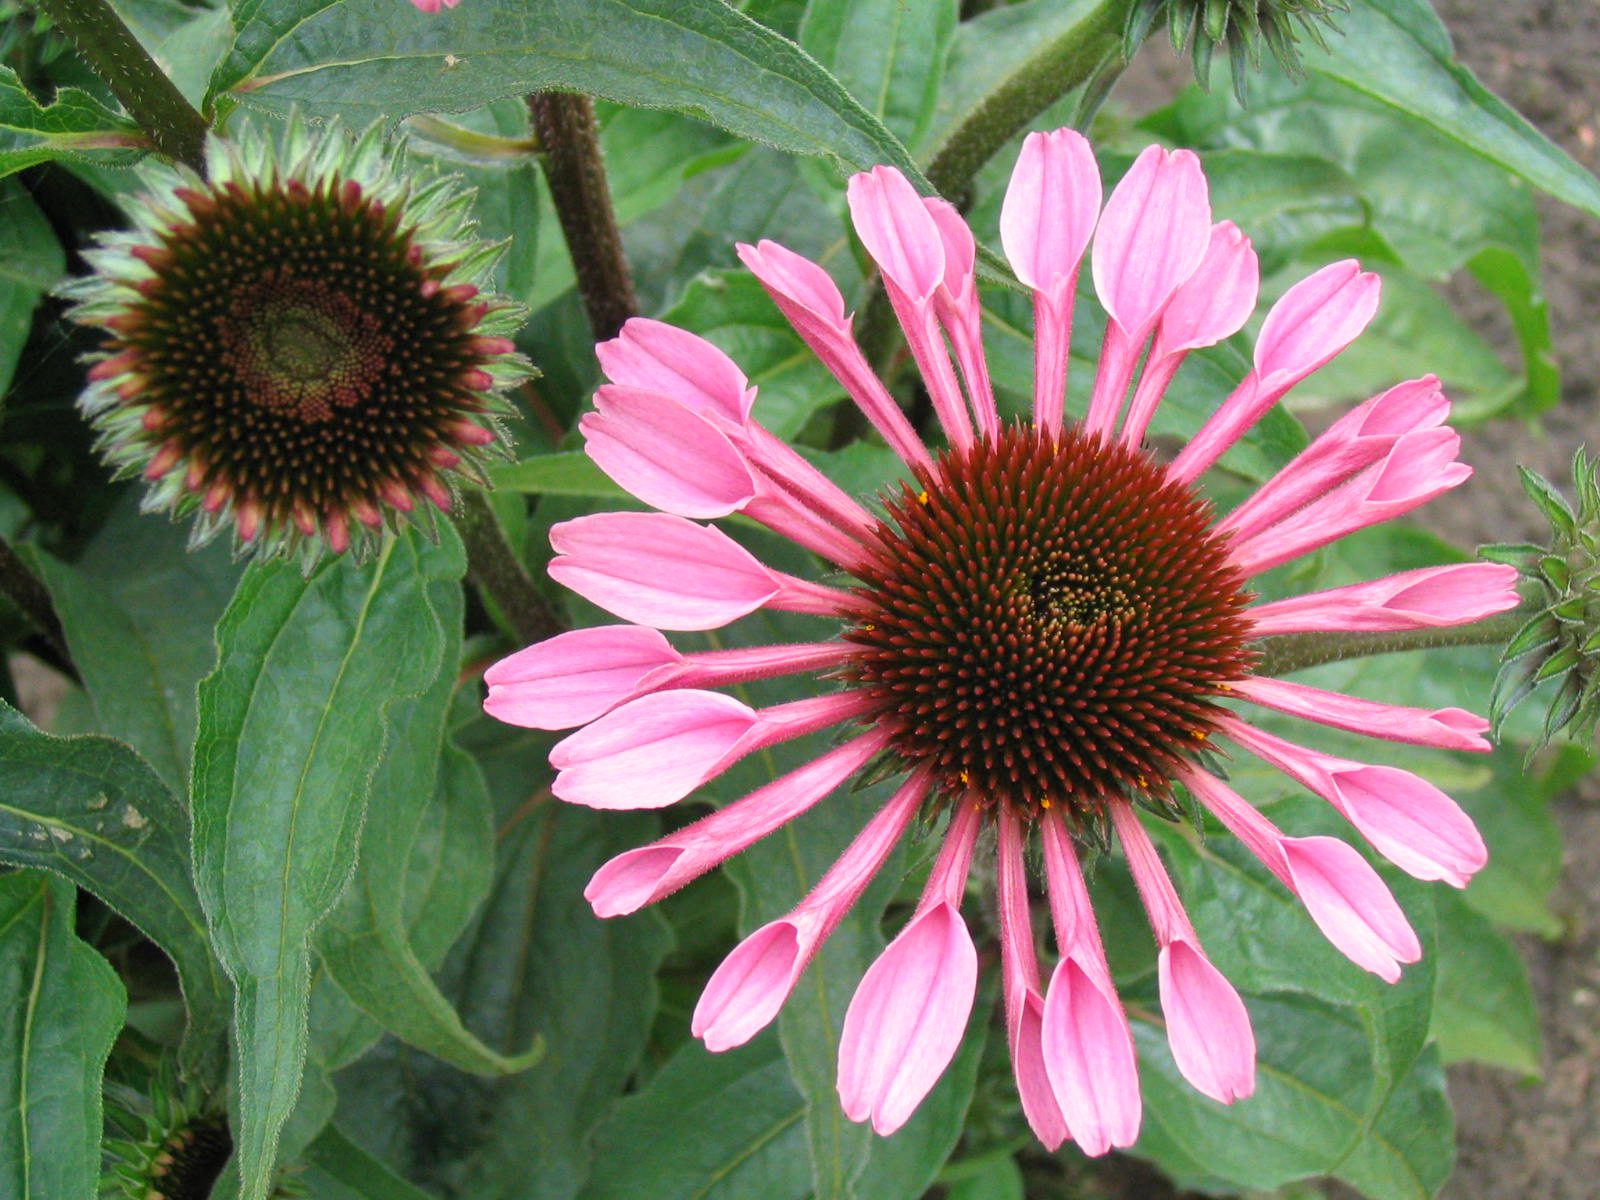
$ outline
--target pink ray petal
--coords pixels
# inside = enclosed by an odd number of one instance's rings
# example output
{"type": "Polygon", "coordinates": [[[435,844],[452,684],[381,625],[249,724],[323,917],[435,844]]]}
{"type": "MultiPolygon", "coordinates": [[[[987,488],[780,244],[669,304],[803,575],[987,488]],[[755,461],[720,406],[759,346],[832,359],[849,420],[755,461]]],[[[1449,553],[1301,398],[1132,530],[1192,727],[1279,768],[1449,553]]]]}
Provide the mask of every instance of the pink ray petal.
{"type": "Polygon", "coordinates": [[[891,734],[880,727],[861,735],[704,818],[646,846],[627,851],[601,866],[583,892],[597,916],[604,918],[626,915],[661,899],[791,821],[823,799],[885,746],[891,734]]]}
{"type": "Polygon", "coordinates": [[[1222,733],[1333,805],[1377,850],[1403,871],[1425,881],[1441,880],[1460,888],[1487,862],[1487,850],[1473,822],[1447,794],[1413,774],[1394,767],[1366,764],[1310,751],[1230,717],[1219,723],[1222,733]]]}
{"type": "Polygon", "coordinates": [[[1253,607],[1249,612],[1258,636],[1321,631],[1386,632],[1471,623],[1518,605],[1517,570],[1512,566],[1488,563],[1462,563],[1413,570],[1367,582],[1311,593],[1253,607]]]}
{"type": "Polygon", "coordinates": [[[1035,422],[1043,429],[1060,429],[1068,368],[1072,317],[1079,266],[1097,221],[1102,194],[1099,170],[1087,141],[1074,130],[1062,129],[1047,133],[1035,131],[1026,137],[1007,188],[1000,219],[1001,243],[1018,278],[1033,291],[1035,314],[1035,422]]]}
{"type": "Polygon", "coordinates": [[[999,430],[999,419],[982,343],[982,317],[976,287],[976,244],[972,232],[957,209],[941,198],[925,198],[924,203],[934,220],[944,241],[945,278],[935,297],[935,312],[954,350],[979,431],[986,437],[995,437],[999,430]]]}
{"type": "Polygon", "coordinates": [[[1375,702],[1292,682],[1261,677],[1254,677],[1230,683],[1230,690],[1252,702],[1328,726],[1383,739],[1460,751],[1487,752],[1493,747],[1482,735],[1489,730],[1489,721],[1459,708],[1432,710],[1375,702]]]}
{"type": "Polygon", "coordinates": [[[687,518],[714,518],[731,514],[746,506],[757,495],[757,486],[746,461],[725,435],[670,396],[611,384],[600,388],[594,397],[595,410],[580,419],[587,454],[614,482],[652,507],[687,518]]]}
{"type": "Polygon", "coordinates": [[[739,244],[736,249],[743,263],[752,272],[808,346],[838,380],[892,449],[909,465],[931,467],[929,453],[899,407],[872,370],[854,338],[841,293],[822,267],[774,242],[763,241],[754,246],[739,244]]]}
{"type": "Polygon", "coordinates": [[[672,325],[646,318],[633,318],[626,322],[618,336],[595,347],[603,371],[612,383],[667,394],[692,411],[711,411],[738,426],[748,420],[755,393],[743,372],[724,352],[702,337],[672,325]]]}
{"type": "Polygon", "coordinates": [[[957,1052],[976,995],[977,953],[958,909],[981,816],[975,806],[962,803],[956,810],[917,913],[866,972],[847,1011],[839,1048],[838,1089],[843,1110],[850,1120],[870,1120],[876,1133],[887,1136],[901,1127],[929,1092],[957,1052]]]}
{"type": "Polygon", "coordinates": [[[560,634],[500,660],[484,673],[490,691],[483,707],[490,715],[513,725],[550,730],[570,728],[591,721],[634,694],[655,672],[670,674],[683,659],[657,630],[638,625],[589,627],[560,634]]]}
{"type": "Polygon", "coordinates": [[[766,924],[743,940],[716,969],[703,992],[692,1017],[691,1030],[712,1052],[720,1052],[745,1043],[774,1019],[798,982],[811,958],[870,883],[908,826],[928,790],[929,778],[922,772],[913,775],[878,812],[806,898],[787,915],[766,924]]]}
{"type": "Polygon", "coordinates": [[[558,798],[591,807],[611,809],[657,808],[673,804],[712,779],[747,754],[818,731],[867,712],[875,703],[858,693],[846,692],[800,700],[757,711],[722,693],[687,689],[651,693],[622,705],[555,745],[549,759],[558,772],[551,790],[558,798]]]}
{"type": "Polygon", "coordinates": [[[1257,534],[1236,540],[1230,550],[1231,561],[1248,577],[1275,567],[1356,531],[1401,516],[1466,481],[1473,469],[1457,461],[1461,439],[1450,427],[1438,427],[1407,434],[1396,440],[1383,460],[1359,473],[1356,477],[1257,534]]]}
{"type": "Polygon", "coordinates": [[[1344,260],[1321,269],[1290,288],[1270,310],[1255,349],[1253,370],[1169,465],[1169,474],[1183,482],[1192,482],[1228,450],[1239,437],[1296,384],[1330,361],[1362,332],[1377,312],[1381,286],[1379,276],[1362,272],[1355,260],[1344,260]]]}
{"type": "Polygon", "coordinates": [[[1402,965],[1420,960],[1422,946],[1391,893],[1368,862],[1353,848],[1332,837],[1283,838],[1280,845],[1290,872],[1293,889],[1330,942],[1355,963],[1392,984],[1400,978],[1402,965]]]}
{"type": "Polygon", "coordinates": [[[766,605],[798,611],[837,615],[851,606],[846,595],[766,568],[724,533],[665,513],[600,513],[552,526],[551,543],[557,554],[547,569],[554,580],[624,620],[671,630],[715,629],[766,605]]]}

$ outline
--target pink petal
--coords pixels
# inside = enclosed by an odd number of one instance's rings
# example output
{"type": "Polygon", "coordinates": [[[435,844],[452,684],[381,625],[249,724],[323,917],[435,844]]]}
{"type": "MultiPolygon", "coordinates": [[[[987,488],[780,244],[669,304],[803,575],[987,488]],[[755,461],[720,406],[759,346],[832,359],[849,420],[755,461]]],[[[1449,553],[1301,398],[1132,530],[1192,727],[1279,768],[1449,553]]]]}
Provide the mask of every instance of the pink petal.
{"type": "Polygon", "coordinates": [[[1151,332],[1173,293],[1199,268],[1209,246],[1211,218],[1207,184],[1198,158],[1189,150],[1170,151],[1151,145],[1139,157],[1112,193],[1098,224],[1091,260],[1096,290],[1108,313],[1133,343],[1140,343],[1151,332]]]}
{"type": "Polygon", "coordinates": [[[616,338],[596,345],[596,354],[607,377],[612,383],[666,394],[693,411],[714,413],[738,426],[747,421],[755,393],[744,374],[727,355],[702,337],[668,324],[646,318],[631,318],[616,338]]]}
{"type": "Polygon", "coordinates": [[[1075,130],[1063,128],[1050,132],[1033,131],[1025,139],[1009,182],[999,219],[1002,246],[1019,280],[1032,290],[1046,295],[1059,307],[1073,288],[1082,256],[1094,231],[1102,196],[1100,174],[1088,141],[1075,130]]]}
{"type": "Polygon", "coordinates": [[[866,888],[910,823],[930,786],[926,774],[918,771],[873,818],[808,895],[791,913],[758,929],[740,943],[712,975],[696,1007],[690,1028],[715,1053],[743,1044],[772,1021],[795,986],[810,959],[866,888]]]}
{"type": "Polygon", "coordinates": [[[808,810],[879,752],[888,741],[889,732],[877,729],[861,735],[704,818],[649,845],[625,852],[601,866],[583,892],[598,917],[623,916],[661,899],[808,810]]]}
{"type": "Polygon", "coordinates": [[[1436,710],[1398,706],[1357,698],[1292,682],[1254,676],[1229,685],[1233,692],[1258,704],[1339,729],[1388,740],[1472,752],[1488,752],[1491,744],[1481,735],[1489,729],[1489,721],[1456,707],[1436,710]]]}
{"type": "Polygon", "coordinates": [[[1328,939],[1353,962],[1393,984],[1400,978],[1401,965],[1421,958],[1421,946],[1395,899],[1370,865],[1356,850],[1333,837],[1284,838],[1281,845],[1293,879],[1293,888],[1328,939]]]}
{"type": "Polygon", "coordinates": [[[1178,1069],[1193,1087],[1224,1105],[1253,1094],[1255,1083],[1255,1042],[1247,1011],[1236,991],[1190,940],[1176,940],[1162,947],[1158,959],[1158,976],[1162,1010],[1166,1020],[1169,1043],[1178,1069]]]}
{"type": "Polygon", "coordinates": [[[1094,980],[1073,957],[1059,961],[1046,995],[1042,1034],[1044,1060],[1050,1081],[1073,1139],[1090,1157],[1132,1144],[1138,1137],[1142,1114],[1134,1047],[1129,1027],[1109,980],[1094,980]]]}
{"type": "Polygon", "coordinates": [[[936,224],[915,188],[893,167],[879,166],[851,177],[847,187],[847,199],[853,222],[862,242],[886,278],[917,303],[929,302],[943,281],[945,268],[943,241],[936,224]]]}
{"type": "Polygon", "coordinates": [[[1467,624],[1518,605],[1517,571],[1513,566],[1487,563],[1464,563],[1413,570],[1368,582],[1322,591],[1261,605],[1249,610],[1257,636],[1319,631],[1383,632],[1467,624]]]}
{"type": "Polygon", "coordinates": [[[924,203],[938,228],[944,244],[945,272],[943,284],[936,294],[935,311],[953,347],[980,432],[991,438],[999,433],[999,420],[985,358],[981,334],[981,311],[977,295],[975,274],[976,244],[972,233],[957,208],[940,198],[925,198],[924,203]]]}
{"type": "Polygon", "coordinates": [[[757,712],[731,697],[710,691],[672,690],[644,696],[625,704],[557,743],[549,759],[558,772],[551,791],[560,799],[596,808],[615,809],[658,808],[675,803],[706,781],[760,721],[757,712]]]}
{"type": "Polygon", "coordinates": [[[876,1133],[887,1136],[901,1127],[932,1088],[958,1050],[974,1000],[977,974],[977,952],[957,909],[941,901],[916,916],[867,971],[847,1010],[839,1051],[838,1089],[844,1113],[853,1121],[870,1120],[876,1133]]]}
{"type": "Polygon", "coordinates": [[[1213,225],[1205,253],[1198,267],[1176,290],[1161,316],[1158,344],[1164,352],[1196,349],[1216,344],[1242,329],[1255,307],[1259,286],[1259,260],[1249,239],[1229,220],[1213,225]]]}
{"type": "Polygon", "coordinates": [[[764,240],[755,246],[740,244],[736,248],[742,262],[753,273],[808,346],[839,381],[893,450],[910,465],[932,466],[925,446],[865,359],[851,332],[851,318],[845,314],[843,298],[834,282],[820,266],[774,242],[764,240]]]}
{"type": "Polygon", "coordinates": [[[1462,483],[1473,474],[1470,467],[1455,461],[1460,447],[1460,436],[1446,426],[1406,434],[1397,440],[1382,462],[1370,467],[1345,484],[1256,535],[1237,540],[1229,557],[1247,577],[1275,567],[1360,529],[1401,516],[1462,483]]]}
{"type": "Polygon", "coordinates": [[[599,389],[595,397],[595,411],[580,419],[587,455],[617,484],[652,507],[687,518],[716,518],[744,508],[756,495],[756,485],[746,461],[726,436],[701,417],[666,395],[611,384],[599,389]]]}
{"type": "Polygon", "coordinates": [[[1042,1040],[1044,998],[1035,987],[1018,996],[1015,1014],[1008,1021],[1009,1044],[1015,1078],[1025,1117],[1036,1136],[1047,1149],[1055,1150],[1067,1139],[1068,1129],[1047,1071],[1042,1040]]]}
{"type": "Polygon", "coordinates": [[[483,708],[492,716],[513,725],[550,730],[569,728],[587,723],[634,695],[655,672],[670,673],[683,659],[656,629],[624,625],[586,628],[560,634],[500,660],[484,673],[489,692],[483,708]]]}

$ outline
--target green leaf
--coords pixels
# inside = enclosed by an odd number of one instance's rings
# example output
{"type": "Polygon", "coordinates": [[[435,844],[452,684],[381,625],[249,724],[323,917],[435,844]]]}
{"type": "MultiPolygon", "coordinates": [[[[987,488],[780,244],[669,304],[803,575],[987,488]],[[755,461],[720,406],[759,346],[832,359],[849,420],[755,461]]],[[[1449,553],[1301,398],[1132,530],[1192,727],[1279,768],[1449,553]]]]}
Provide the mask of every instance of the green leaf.
{"type": "Polygon", "coordinates": [[[70,885],[43,872],[21,871],[0,877],[0,995],[8,998],[0,1007],[0,1194],[20,1200],[78,1200],[95,1194],[100,1165],[101,1077],[113,1041],[122,1026],[126,1008],[125,990],[108,962],[73,934],[74,891],[70,885]]]}
{"type": "Polygon", "coordinates": [[[249,568],[218,629],[219,666],[200,686],[193,782],[195,876],[218,954],[237,985],[235,1006],[239,1123],[234,1135],[243,1197],[260,1200],[271,1190],[279,1132],[294,1106],[305,1056],[311,933],[334,905],[354,866],[369,781],[383,749],[388,709],[395,700],[418,694],[436,675],[445,634],[427,594],[431,581],[458,579],[465,557],[447,525],[437,546],[412,531],[388,543],[375,561],[358,568],[344,559],[328,560],[307,577],[293,562],[258,563],[249,568]]]}
{"type": "Polygon", "coordinates": [[[148,142],[135,123],[111,111],[87,92],[71,86],[58,89],[50,105],[39,106],[12,68],[0,66],[0,178],[41,162],[67,158],[91,161],[106,165],[124,165],[138,160],[148,142]]]}
{"type": "Polygon", "coordinates": [[[716,0],[486,0],[443,21],[394,9],[388,0],[245,0],[236,11],[236,46],[211,78],[211,103],[229,92],[253,106],[282,111],[294,104],[313,114],[337,112],[356,124],[368,119],[394,120],[420,111],[464,111],[504,97],[551,89],[579,90],[627,105],[680,112],[790,153],[823,157],[845,171],[891,162],[919,182],[921,177],[902,144],[822,68],[794,44],[716,0]]]}
{"type": "Polygon", "coordinates": [[[1303,59],[1307,70],[1327,76],[1382,104],[1423,123],[1534,184],[1556,198],[1600,217],[1600,182],[1551,143],[1524,118],[1478,83],[1470,71],[1456,61],[1447,31],[1426,0],[1353,0],[1350,11],[1339,18],[1344,36],[1329,39],[1326,49],[1308,47],[1303,59]]]}
{"type": "Polygon", "coordinates": [[[52,870],[91,892],[138,927],[173,959],[190,1019],[181,1057],[186,1071],[219,1075],[230,1006],[230,986],[209,946],[205,921],[189,870],[189,814],[140,756],[115,739],[95,736],[60,738],[39,731],[15,710],[0,703],[0,775],[7,785],[0,799],[0,861],[52,870]]]}
{"type": "Polygon", "coordinates": [[[234,591],[240,572],[222,539],[196,552],[188,549],[183,528],[140,514],[135,496],[127,494],[80,558],[70,565],[41,553],[34,560],[49,590],[101,730],[130,743],[177,794],[186,795],[195,730],[196,685],[214,664],[213,630],[234,591]]]}
{"type": "Polygon", "coordinates": [[[41,296],[59,281],[65,270],[65,255],[49,223],[26,190],[15,181],[0,181],[0,395],[6,394],[31,327],[33,311],[41,296]]]}
{"type": "Polygon", "coordinates": [[[810,0],[798,42],[838,79],[842,85],[906,144],[915,145],[930,124],[948,51],[957,26],[959,4],[954,0],[926,0],[913,8],[900,0],[810,0]]]}
{"type": "Polygon", "coordinates": [[[427,1194],[405,1182],[381,1162],[355,1144],[335,1127],[329,1125],[304,1152],[301,1169],[297,1176],[310,1194],[321,1200],[429,1200],[427,1194]]]}
{"type": "Polygon", "coordinates": [[[496,488],[529,494],[569,496],[611,500],[626,498],[630,495],[607,477],[587,454],[581,450],[539,455],[514,464],[491,467],[491,478],[496,488]]]}
{"type": "Polygon", "coordinates": [[[804,1102],[791,1083],[776,1039],[769,1034],[726,1053],[712,1054],[694,1040],[679,1049],[644,1090],[624,1100],[596,1136],[596,1171],[582,1200],[768,1200],[801,1200],[810,1195],[811,1178],[805,1150],[804,1102]]]}
{"type": "Polygon", "coordinates": [[[1436,897],[1440,937],[1440,968],[1432,1031],[1444,1062],[1476,1061],[1534,1076],[1540,1074],[1540,1034],[1538,1016],[1525,964],[1514,945],[1455,894],[1441,891],[1436,897]]]}
{"type": "MultiPolygon", "coordinates": [[[[540,1048],[514,1058],[501,1055],[467,1032],[454,1008],[435,985],[412,937],[418,898],[408,896],[411,863],[425,817],[433,807],[445,726],[460,656],[463,596],[455,579],[443,579],[428,589],[442,629],[438,676],[423,696],[397,701],[389,711],[391,737],[370,789],[380,806],[367,826],[352,881],[315,937],[319,958],[335,984],[364,1012],[397,1037],[462,1069],[482,1075],[519,1071],[537,1061],[540,1048]]],[[[452,890],[481,901],[493,864],[483,860],[479,872],[456,875],[452,890]]],[[[471,786],[470,763],[451,779],[458,786],[471,786]]],[[[478,780],[482,813],[487,816],[487,799],[478,780]]],[[[435,946],[434,966],[446,947],[435,946]]]]}

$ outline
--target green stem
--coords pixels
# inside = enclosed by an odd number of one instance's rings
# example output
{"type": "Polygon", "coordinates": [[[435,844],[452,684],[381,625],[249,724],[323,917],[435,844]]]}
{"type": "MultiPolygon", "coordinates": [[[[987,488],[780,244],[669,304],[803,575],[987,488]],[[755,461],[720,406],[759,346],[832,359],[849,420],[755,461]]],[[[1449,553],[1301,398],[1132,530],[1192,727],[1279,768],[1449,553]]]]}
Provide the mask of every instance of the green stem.
{"type": "Polygon", "coordinates": [[[536,134],[543,151],[545,174],[574,268],[577,284],[595,339],[604,340],[615,336],[625,321],[639,312],[606,178],[592,104],[587,96],[556,92],[530,94],[527,101],[536,134]]]}
{"type": "Polygon", "coordinates": [[[927,177],[940,194],[955,199],[990,158],[1050,104],[1096,76],[1119,53],[1127,0],[1102,0],[1091,13],[1039,47],[997,87],[989,92],[945,139],[927,169],[927,177]]]}
{"type": "Polygon", "coordinates": [[[1439,647],[1471,645],[1504,645],[1537,610],[1534,606],[1525,606],[1464,626],[1383,633],[1309,633],[1285,635],[1266,639],[1261,660],[1254,673],[1270,676],[1276,676],[1331,662],[1373,655],[1439,647]]]}
{"type": "Polygon", "coordinates": [[[469,576],[477,588],[495,604],[520,638],[530,643],[542,640],[562,631],[565,625],[540,592],[507,538],[487,497],[481,492],[469,490],[464,493],[462,509],[456,516],[456,526],[467,548],[469,576]]]}
{"type": "Polygon", "coordinates": [[[203,148],[208,125],[136,39],[107,0],[37,0],[41,8],[72,40],[85,60],[148,135],[157,151],[200,172],[204,170],[203,148]]]}

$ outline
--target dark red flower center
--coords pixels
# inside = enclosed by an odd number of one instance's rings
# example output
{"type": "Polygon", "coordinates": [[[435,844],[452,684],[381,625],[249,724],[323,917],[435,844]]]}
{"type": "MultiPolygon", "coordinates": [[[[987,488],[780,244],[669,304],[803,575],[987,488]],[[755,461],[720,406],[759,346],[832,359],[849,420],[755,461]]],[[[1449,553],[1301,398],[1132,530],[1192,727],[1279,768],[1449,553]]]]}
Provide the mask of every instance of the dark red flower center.
{"type": "Polygon", "coordinates": [[[1055,435],[1013,426],[993,440],[941,456],[931,477],[884,499],[889,517],[880,530],[883,547],[861,577],[872,612],[845,635],[861,648],[848,674],[882,702],[880,720],[893,724],[898,757],[933,767],[944,795],[969,795],[986,804],[1008,803],[1028,817],[1055,803],[1079,819],[1098,815],[1110,794],[1167,797],[1174,764],[1195,752],[1213,730],[1221,686],[1248,673],[1253,662],[1242,577],[1228,563],[1225,539],[1213,533],[1211,506],[1144,453],[1072,430],[1055,435]]]}

